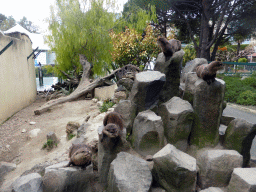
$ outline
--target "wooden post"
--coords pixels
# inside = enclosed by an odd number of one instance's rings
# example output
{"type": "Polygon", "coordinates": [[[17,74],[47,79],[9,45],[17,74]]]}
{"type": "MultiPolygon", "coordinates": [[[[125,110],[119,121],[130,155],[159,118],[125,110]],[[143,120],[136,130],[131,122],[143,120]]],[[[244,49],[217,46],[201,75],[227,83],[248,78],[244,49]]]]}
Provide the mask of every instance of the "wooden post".
{"type": "Polygon", "coordinates": [[[41,64],[39,61],[39,73],[38,71],[39,77],[39,85],[42,86],[43,86],[43,74],[41,64]]]}

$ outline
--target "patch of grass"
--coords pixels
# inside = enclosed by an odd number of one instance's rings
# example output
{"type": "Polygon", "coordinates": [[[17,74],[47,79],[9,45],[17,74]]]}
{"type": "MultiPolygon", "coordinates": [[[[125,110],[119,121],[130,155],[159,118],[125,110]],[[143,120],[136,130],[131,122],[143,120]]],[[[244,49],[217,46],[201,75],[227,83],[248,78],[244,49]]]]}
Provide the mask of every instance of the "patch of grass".
{"type": "Polygon", "coordinates": [[[113,104],[113,102],[109,100],[105,100],[103,103],[103,105],[99,108],[101,113],[105,112],[115,104],[114,102],[113,104]]]}
{"type": "Polygon", "coordinates": [[[46,149],[47,147],[48,150],[52,149],[54,145],[57,147],[57,143],[53,143],[55,142],[51,139],[48,139],[46,143],[44,143],[42,149],[46,149]]]}
{"type": "Polygon", "coordinates": [[[77,135],[75,134],[71,134],[73,133],[67,135],[68,140],[70,140],[77,135]]]}
{"type": "Polygon", "coordinates": [[[256,96],[255,98],[256,90],[256,77],[253,76],[246,78],[243,80],[238,76],[225,76],[223,79],[226,83],[225,100],[228,102],[236,103],[244,105],[256,105],[256,96]]]}

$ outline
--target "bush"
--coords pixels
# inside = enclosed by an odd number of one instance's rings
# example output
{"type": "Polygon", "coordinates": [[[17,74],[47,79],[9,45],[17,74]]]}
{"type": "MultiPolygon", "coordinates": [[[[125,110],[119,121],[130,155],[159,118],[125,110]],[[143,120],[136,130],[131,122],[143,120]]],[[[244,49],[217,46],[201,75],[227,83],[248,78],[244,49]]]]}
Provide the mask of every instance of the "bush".
{"type": "Polygon", "coordinates": [[[239,63],[242,62],[246,63],[248,60],[245,58],[239,58],[238,61],[239,63]]]}
{"type": "Polygon", "coordinates": [[[252,90],[248,90],[243,92],[239,95],[239,96],[237,100],[238,105],[239,104],[246,105],[256,105],[256,92],[250,91],[252,90]]]}
{"type": "Polygon", "coordinates": [[[101,113],[105,112],[115,104],[116,103],[114,103],[109,100],[106,100],[102,103],[104,104],[100,107],[100,111],[101,113]]]}
{"type": "Polygon", "coordinates": [[[242,81],[243,84],[246,85],[250,86],[256,89],[256,78],[254,77],[250,77],[246,78],[243,80],[242,81]]]}
{"type": "Polygon", "coordinates": [[[227,102],[231,102],[246,105],[256,105],[255,98],[254,94],[256,93],[256,78],[254,77],[249,77],[243,80],[242,81],[240,77],[232,76],[225,76],[223,79],[226,83],[225,99],[227,102]]]}

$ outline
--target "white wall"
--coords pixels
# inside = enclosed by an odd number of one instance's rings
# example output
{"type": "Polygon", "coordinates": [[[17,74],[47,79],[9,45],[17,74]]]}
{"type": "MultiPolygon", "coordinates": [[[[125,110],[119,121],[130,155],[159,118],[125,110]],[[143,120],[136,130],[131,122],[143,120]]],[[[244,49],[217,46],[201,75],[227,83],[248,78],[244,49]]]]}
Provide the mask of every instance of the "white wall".
{"type": "Polygon", "coordinates": [[[13,39],[13,44],[3,53],[0,56],[0,123],[1,123],[18,111],[32,103],[36,97],[36,82],[34,61],[31,56],[27,61],[27,56],[33,51],[31,42],[28,36],[24,34],[18,33],[13,33],[6,35],[0,34],[0,51],[13,39]]]}

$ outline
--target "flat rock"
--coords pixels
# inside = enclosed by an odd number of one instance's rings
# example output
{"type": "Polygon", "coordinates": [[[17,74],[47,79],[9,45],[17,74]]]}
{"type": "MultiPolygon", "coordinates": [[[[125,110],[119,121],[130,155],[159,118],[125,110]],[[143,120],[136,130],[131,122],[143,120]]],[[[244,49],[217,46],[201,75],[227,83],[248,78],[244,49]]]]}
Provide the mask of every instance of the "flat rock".
{"type": "Polygon", "coordinates": [[[235,168],[232,174],[230,182],[228,186],[228,192],[255,192],[256,190],[256,168],[235,168]]]}
{"type": "Polygon", "coordinates": [[[146,161],[142,159],[125,152],[120,152],[117,156],[117,157],[111,164],[108,177],[108,191],[122,192],[126,191],[127,192],[139,191],[140,192],[148,192],[151,186],[152,181],[152,177],[151,172],[146,161]]]}
{"type": "Polygon", "coordinates": [[[224,190],[220,188],[216,187],[209,187],[209,188],[199,191],[202,192],[224,192],[224,190]]]}
{"type": "Polygon", "coordinates": [[[37,173],[33,173],[23,176],[19,177],[17,180],[16,179],[12,185],[12,192],[43,192],[43,184],[41,175],[40,175],[37,173]]]}
{"type": "Polygon", "coordinates": [[[155,181],[162,187],[167,191],[178,192],[191,192],[195,191],[196,185],[197,172],[196,159],[193,157],[175,148],[175,146],[168,144],[154,155],[153,158],[154,164],[152,172],[155,181]]]}
{"type": "Polygon", "coordinates": [[[232,173],[234,168],[241,167],[242,167],[242,162],[243,160],[242,155],[240,155],[237,151],[233,150],[206,150],[202,152],[199,152],[199,154],[197,158],[197,164],[200,168],[199,173],[200,186],[203,190],[204,189],[208,187],[224,187],[228,185],[232,173]]]}

